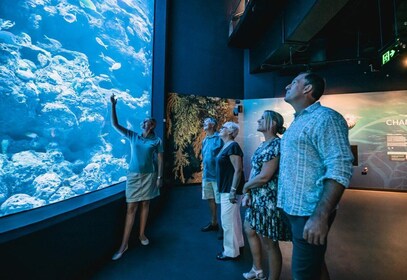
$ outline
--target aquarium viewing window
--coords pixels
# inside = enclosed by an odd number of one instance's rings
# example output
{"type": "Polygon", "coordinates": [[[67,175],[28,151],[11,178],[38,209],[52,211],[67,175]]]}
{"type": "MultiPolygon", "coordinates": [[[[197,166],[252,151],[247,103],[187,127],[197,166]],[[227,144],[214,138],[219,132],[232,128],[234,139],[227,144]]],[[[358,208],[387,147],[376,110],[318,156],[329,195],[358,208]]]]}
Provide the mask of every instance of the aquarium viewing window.
{"type": "Polygon", "coordinates": [[[128,142],[113,129],[110,119],[110,95],[114,93],[118,99],[118,116],[121,123],[131,129],[138,130],[141,120],[151,113],[152,75],[154,20],[154,0],[1,0],[0,6],[0,217],[57,202],[103,188],[124,180],[127,168],[128,142]]]}

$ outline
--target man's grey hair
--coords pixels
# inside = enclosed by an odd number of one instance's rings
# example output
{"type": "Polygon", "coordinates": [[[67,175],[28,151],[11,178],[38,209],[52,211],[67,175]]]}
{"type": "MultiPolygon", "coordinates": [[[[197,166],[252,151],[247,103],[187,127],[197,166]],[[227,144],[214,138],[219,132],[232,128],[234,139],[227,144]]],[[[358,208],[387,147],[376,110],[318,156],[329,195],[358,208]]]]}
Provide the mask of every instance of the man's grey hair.
{"type": "Polygon", "coordinates": [[[207,121],[210,123],[212,123],[215,127],[217,124],[217,120],[214,118],[212,117],[208,117],[204,119],[204,122],[207,121]]]}

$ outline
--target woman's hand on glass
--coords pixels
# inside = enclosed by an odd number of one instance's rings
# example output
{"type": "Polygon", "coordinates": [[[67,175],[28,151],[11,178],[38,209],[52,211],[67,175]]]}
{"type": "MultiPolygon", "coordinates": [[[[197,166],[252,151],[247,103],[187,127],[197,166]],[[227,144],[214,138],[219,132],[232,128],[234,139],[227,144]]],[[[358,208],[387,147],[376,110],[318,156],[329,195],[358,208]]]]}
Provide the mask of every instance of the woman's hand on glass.
{"type": "Polygon", "coordinates": [[[118,104],[117,103],[117,98],[115,98],[115,94],[113,93],[110,98],[111,103],[114,105],[118,104]]]}

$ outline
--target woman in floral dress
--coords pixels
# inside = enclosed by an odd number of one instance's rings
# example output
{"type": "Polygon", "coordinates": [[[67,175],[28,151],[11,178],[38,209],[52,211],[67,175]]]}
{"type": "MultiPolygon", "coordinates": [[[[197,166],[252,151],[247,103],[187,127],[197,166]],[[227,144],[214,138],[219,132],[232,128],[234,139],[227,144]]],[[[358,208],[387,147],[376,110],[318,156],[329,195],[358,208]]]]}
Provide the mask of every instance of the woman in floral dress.
{"type": "Polygon", "coordinates": [[[266,253],[268,258],[269,270],[269,280],[274,279],[278,279],[281,273],[282,261],[282,257],[278,241],[290,241],[291,237],[289,229],[283,220],[284,216],[277,208],[277,189],[278,171],[280,148],[280,139],[276,134],[283,134],[285,130],[283,117],[277,112],[266,110],[258,121],[258,125],[257,130],[263,133],[265,141],[261,143],[253,155],[251,160],[252,168],[249,181],[244,185],[243,192],[245,195],[242,202],[243,206],[248,207],[245,217],[244,228],[249,242],[250,248],[253,258],[253,265],[250,271],[243,274],[244,278],[249,279],[266,279],[265,275],[262,268],[262,248],[266,253]]]}

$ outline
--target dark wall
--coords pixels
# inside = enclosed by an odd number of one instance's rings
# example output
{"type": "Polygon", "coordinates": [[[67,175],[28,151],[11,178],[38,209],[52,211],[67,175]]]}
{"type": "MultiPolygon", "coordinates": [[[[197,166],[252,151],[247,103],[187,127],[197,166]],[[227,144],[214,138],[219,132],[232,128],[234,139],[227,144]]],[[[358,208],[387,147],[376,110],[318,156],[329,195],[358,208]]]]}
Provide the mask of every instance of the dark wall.
{"type": "Polygon", "coordinates": [[[388,67],[384,67],[371,70],[371,68],[367,65],[356,65],[358,64],[331,66],[326,69],[321,70],[321,74],[325,75],[328,87],[327,90],[328,93],[346,93],[365,92],[386,91],[407,89],[407,75],[406,68],[400,65],[401,60],[395,62],[388,67]]]}
{"type": "Polygon", "coordinates": [[[244,95],[244,99],[270,98],[283,96],[285,91],[284,90],[285,86],[292,80],[292,76],[285,76],[281,75],[277,72],[271,73],[273,72],[264,73],[250,74],[249,56],[249,52],[250,51],[246,50],[244,56],[244,95]]]}
{"type": "MultiPolygon", "coordinates": [[[[392,1],[378,1],[385,5],[385,9],[380,9],[368,1],[333,1],[329,0],[323,1],[307,0],[298,5],[298,1],[284,1],[284,6],[278,11],[267,26],[258,42],[254,43],[249,50],[245,50],[244,69],[244,99],[268,98],[281,97],[284,93],[284,88],[298,73],[308,70],[314,71],[325,77],[327,84],[326,94],[386,91],[407,89],[407,67],[402,65],[402,60],[406,58],[405,50],[384,66],[380,66],[380,49],[385,45],[393,42],[396,36],[392,31],[394,27],[394,17],[385,11],[393,9],[392,1]],[[306,50],[296,51],[295,45],[307,44],[306,50]],[[333,5],[331,10],[321,15],[326,5],[333,5]],[[275,71],[261,73],[262,66],[275,71]],[[294,50],[291,57],[288,47],[292,46],[294,50]],[[361,20],[363,17],[371,19],[369,21],[361,20]],[[369,10],[364,9],[365,5],[369,10]],[[385,36],[387,32],[390,36],[385,36]]],[[[401,32],[407,29],[400,26],[399,30],[400,40],[404,42],[401,32]]]]}
{"type": "MultiPolygon", "coordinates": [[[[246,99],[281,97],[285,94],[284,88],[297,74],[306,69],[290,69],[283,71],[249,74],[249,51],[226,46],[228,42],[229,15],[233,10],[237,1],[226,0],[220,1],[196,1],[172,0],[168,6],[167,30],[168,34],[167,53],[167,92],[173,92],[181,94],[192,94],[204,96],[212,96],[225,98],[246,99]]],[[[383,69],[371,68],[366,64],[360,64],[354,63],[328,64],[314,70],[326,78],[327,84],[326,94],[365,92],[407,89],[407,73],[397,64],[383,69]]]]}
{"type": "Polygon", "coordinates": [[[156,0],[156,6],[154,18],[155,18],[154,37],[153,71],[152,100],[152,115],[157,121],[157,126],[155,130],[156,134],[164,140],[165,131],[164,122],[162,121],[165,117],[166,95],[166,79],[165,81],[166,69],[166,54],[167,36],[166,32],[167,18],[167,0],[156,0]]]}
{"type": "MultiPolygon", "coordinates": [[[[326,90],[326,94],[352,93],[401,90],[407,89],[407,72],[405,67],[403,68],[397,60],[394,64],[381,68],[371,70],[370,65],[358,65],[356,62],[352,64],[347,64],[327,65],[314,71],[325,77],[327,85],[326,90]]],[[[244,79],[245,91],[244,99],[271,98],[284,96],[285,92],[285,86],[299,73],[305,69],[292,70],[283,72],[279,71],[265,73],[249,74],[247,61],[245,61],[244,79]]],[[[247,54],[245,54],[245,59],[248,59],[247,54]]]]}
{"type": "Polygon", "coordinates": [[[229,13],[234,4],[227,0],[219,1],[209,1],[197,0],[193,1],[179,0],[174,0],[170,2],[168,13],[168,46],[167,51],[168,63],[167,74],[168,92],[173,92],[181,94],[193,94],[203,96],[208,96],[243,99],[243,51],[239,49],[228,48],[229,13]]]}
{"type": "MultiPolygon", "coordinates": [[[[0,236],[0,249],[1,279],[90,279],[95,271],[110,261],[113,254],[119,247],[122,237],[126,212],[126,207],[124,191],[124,183],[114,187],[121,190],[113,195],[108,195],[109,187],[98,191],[103,198],[99,200],[94,200],[88,196],[77,197],[48,206],[32,210],[42,212],[55,213],[57,208],[65,208],[79,200],[87,202],[85,206],[58,215],[13,231],[0,236]]],[[[153,222],[166,206],[168,188],[163,188],[161,192],[161,196],[151,201],[149,219],[149,226],[153,227],[153,222]]],[[[137,232],[139,223],[139,215],[136,215],[134,229],[129,241],[129,247],[139,243],[137,232]]],[[[18,213],[18,220],[29,220],[33,213],[29,211],[24,213],[18,213]]],[[[0,231],[4,225],[0,225],[0,231]]],[[[94,193],[89,196],[95,197],[94,193]]]]}
{"type": "MultiPolygon", "coordinates": [[[[16,230],[15,234],[19,236],[21,232],[25,233],[18,238],[14,239],[10,236],[10,240],[0,244],[2,275],[2,279],[84,279],[89,278],[93,271],[110,260],[112,254],[119,245],[124,224],[125,210],[125,201],[123,193],[107,199],[106,203],[97,202],[96,206],[92,208],[92,203],[84,207],[38,223],[16,230]]],[[[20,219],[29,219],[30,212],[17,214],[28,217],[20,219]]],[[[70,201],[64,201],[59,204],[70,204],[75,198],[70,201]]],[[[51,205],[50,208],[58,205],[51,205]]]]}

